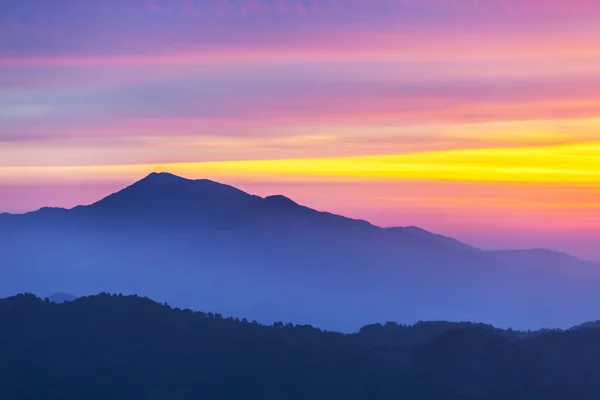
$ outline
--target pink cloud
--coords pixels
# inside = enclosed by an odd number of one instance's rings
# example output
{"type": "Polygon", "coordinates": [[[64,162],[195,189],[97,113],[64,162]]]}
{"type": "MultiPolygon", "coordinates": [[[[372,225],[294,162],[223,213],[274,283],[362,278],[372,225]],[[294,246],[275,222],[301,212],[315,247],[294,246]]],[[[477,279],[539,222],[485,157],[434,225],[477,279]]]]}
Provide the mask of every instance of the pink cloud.
{"type": "Polygon", "coordinates": [[[490,0],[485,2],[436,0],[426,1],[401,0],[395,1],[336,0],[310,1],[293,0],[270,2],[258,0],[230,1],[154,0],[150,2],[127,2],[111,5],[100,0],[63,13],[53,9],[52,18],[40,19],[49,3],[37,1],[28,12],[36,23],[24,23],[25,19],[0,19],[0,46],[6,50],[0,56],[0,67],[89,65],[175,65],[218,61],[259,63],[307,60],[321,61],[370,59],[440,59],[472,57],[488,58],[590,55],[599,53],[597,44],[600,39],[600,2],[589,1],[490,0]],[[157,18],[139,15],[139,5],[159,9],[157,18]],[[63,15],[74,15],[71,21],[63,21],[63,15]],[[109,26],[104,22],[108,19],[114,21],[109,26]]]}
{"type": "MultiPolygon", "coordinates": [[[[171,50],[157,42],[155,49],[145,49],[134,50],[136,43],[130,39],[120,39],[121,46],[131,46],[133,49],[94,52],[92,45],[84,52],[67,53],[58,51],[51,55],[29,52],[0,53],[0,68],[92,66],[166,66],[208,64],[226,65],[243,62],[247,65],[263,65],[294,62],[313,63],[372,60],[381,62],[434,61],[472,61],[551,58],[558,62],[563,57],[599,56],[600,52],[596,44],[600,39],[600,29],[596,32],[579,32],[575,29],[562,34],[517,32],[499,35],[481,32],[477,40],[473,40],[474,33],[467,30],[447,32],[442,30],[422,32],[387,32],[357,31],[345,32],[341,29],[335,32],[314,32],[302,37],[291,35],[280,37],[256,38],[246,43],[228,43],[182,44],[171,50]]],[[[109,41],[118,39],[106,37],[94,39],[109,41]]]]}

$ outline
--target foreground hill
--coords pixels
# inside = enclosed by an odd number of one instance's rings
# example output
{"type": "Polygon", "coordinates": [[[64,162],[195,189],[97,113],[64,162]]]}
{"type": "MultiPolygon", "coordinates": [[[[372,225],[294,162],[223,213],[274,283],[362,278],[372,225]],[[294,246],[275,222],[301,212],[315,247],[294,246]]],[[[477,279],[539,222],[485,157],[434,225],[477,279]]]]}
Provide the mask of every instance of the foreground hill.
{"type": "Polygon", "coordinates": [[[311,327],[280,323],[267,326],[254,322],[171,308],[140,297],[103,294],[60,304],[25,295],[0,300],[0,371],[0,399],[196,399],[399,399],[544,399],[597,399],[600,395],[600,383],[596,378],[600,363],[600,329],[586,329],[566,332],[528,333],[498,330],[486,325],[438,323],[422,323],[412,327],[393,324],[369,326],[352,335],[321,331],[311,327]]]}
{"type": "Polygon", "coordinates": [[[598,316],[595,305],[600,299],[600,270],[599,265],[547,250],[486,252],[455,240],[412,227],[380,228],[369,223],[307,208],[283,196],[257,197],[230,186],[207,180],[190,180],[164,173],[156,173],[89,206],[80,206],[69,210],[48,208],[22,215],[0,215],[0,297],[27,291],[43,294],[61,292],[79,295],[102,292],[140,293],[176,305],[269,321],[287,318],[331,329],[350,331],[377,320],[472,320],[519,327],[568,326],[583,320],[596,320],[598,316]]]}

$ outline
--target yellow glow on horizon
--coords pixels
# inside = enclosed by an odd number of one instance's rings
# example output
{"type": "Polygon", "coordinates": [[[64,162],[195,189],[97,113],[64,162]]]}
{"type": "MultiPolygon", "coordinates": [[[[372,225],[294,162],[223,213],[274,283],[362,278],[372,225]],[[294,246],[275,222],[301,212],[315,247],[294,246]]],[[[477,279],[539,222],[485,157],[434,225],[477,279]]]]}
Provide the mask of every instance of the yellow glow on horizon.
{"type": "Polygon", "coordinates": [[[260,180],[372,180],[382,180],[387,181],[406,180],[539,183],[548,184],[552,183],[600,186],[600,142],[585,143],[537,147],[472,149],[435,151],[405,154],[326,158],[232,161],[102,166],[31,167],[0,167],[0,180],[17,182],[24,180],[29,181],[37,179],[54,180],[107,179],[130,177],[134,179],[153,171],[165,171],[191,178],[228,178],[260,180]]]}

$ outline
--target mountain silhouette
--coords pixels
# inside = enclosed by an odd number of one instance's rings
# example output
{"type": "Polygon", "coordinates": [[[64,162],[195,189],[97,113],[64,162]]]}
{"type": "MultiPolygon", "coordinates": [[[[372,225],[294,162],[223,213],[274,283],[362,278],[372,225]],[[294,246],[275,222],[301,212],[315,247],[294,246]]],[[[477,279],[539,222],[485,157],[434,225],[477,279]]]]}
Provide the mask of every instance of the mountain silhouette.
{"type": "Polygon", "coordinates": [[[155,222],[170,223],[213,224],[216,220],[225,223],[234,219],[243,217],[245,210],[250,208],[260,199],[232,187],[208,180],[190,180],[166,173],[153,173],[145,178],[124,189],[101,200],[87,207],[82,207],[77,210],[80,214],[91,216],[118,215],[122,218],[130,220],[140,218],[147,223],[155,222]]]}
{"type": "Polygon", "coordinates": [[[236,228],[252,226],[264,226],[288,224],[295,225],[350,226],[373,226],[369,223],[307,208],[282,195],[269,196],[264,198],[246,193],[234,187],[206,179],[194,180],[187,179],[168,173],[152,173],[146,177],[124,189],[88,206],[78,206],[71,210],[56,208],[44,208],[26,215],[34,222],[42,222],[63,216],[69,211],[66,219],[75,222],[113,222],[109,219],[118,217],[121,224],[141,224],[161,227],[220,228],[236,228]]]}
{"type": "Polygon", "coordinates": [[[535,400],[596,399],[600,398],[600,384],[596,376],[600,366],[600,328],[545,332],[526,332],[499,329],[490,325],[439,321],[405,325],[390,322],[363,327],[359,332],[348,334],[320,330],[310,326],[278,321],[268,324],[206,312],[177,308],[141,297],[102,293],[58,304],[25,293],[0,300],[0,319],[4,324],[0,334],[0,399],[197,399],[357,399],[454,399],[458,400],[505,399],[535,400]]]}
{"type": "Polygon", "coordinates": [[[453,239],[412,227],[381,228],[366,222],[308,208],[282,195],[262,197],[210,180],[191,180],[166,173],[152,173],[143,179],[93,204],[70,209],[46,208],[22,215],[0,214],[0,241],[5,244],[2,254],[5,261],[0,267],[0,297],[23,292],[50,293],[58,290],[85,294],[105,291],[142,294],[174,304],[251,317],[262,322],[288,318],[332,329],[352,330],[376,320],[396,320],[408,323],[428,319],[468,320],[527,328],[550,326],[566,327],[583,320],[597,320],[595,304],[600,298],[597,288],[600,283],[599,265],[547,250],[486,252],[453,239]]]}

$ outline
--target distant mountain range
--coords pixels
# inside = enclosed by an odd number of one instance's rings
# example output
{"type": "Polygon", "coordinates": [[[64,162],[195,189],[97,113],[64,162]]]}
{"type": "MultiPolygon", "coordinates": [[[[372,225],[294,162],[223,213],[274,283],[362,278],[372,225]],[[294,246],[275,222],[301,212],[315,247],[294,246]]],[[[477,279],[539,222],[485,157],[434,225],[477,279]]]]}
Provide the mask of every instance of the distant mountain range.
{"type": "Polygon", "coordinates": [[[380,228],[367,222],[307,208],[281,195],[262,198],[210,180],[190,180],[166,173],[154,173],[130,186],[91,205],[71,209],[47,208],[21,215],[0,214],[0,256],[0,297],[22,292],[49,293],[57,291],[82,295],[104,291],[143,294],[175,305],[218,312],[229,315],[243,315],[265,322],[287,319],[331,329],[350,331],[370,322],[392,320],[409,323],[421,320],[470,320],[520,328],[566,327],[584,320],[597,320],[600,313],[600,265],[548,250],[484,251],[452,239],[414,227],[380,228]]]}

